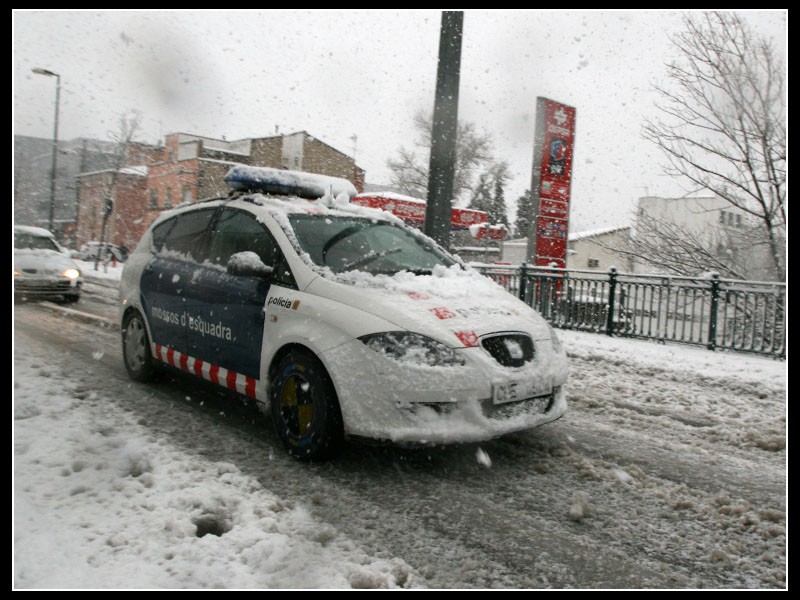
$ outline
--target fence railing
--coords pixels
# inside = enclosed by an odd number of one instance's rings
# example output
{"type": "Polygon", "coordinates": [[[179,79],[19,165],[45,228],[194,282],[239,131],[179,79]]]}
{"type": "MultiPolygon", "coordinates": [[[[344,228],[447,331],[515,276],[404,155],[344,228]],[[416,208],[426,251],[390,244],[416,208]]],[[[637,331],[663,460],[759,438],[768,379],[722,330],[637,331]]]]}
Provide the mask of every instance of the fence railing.
{"type": "Polygon", "coordinates": [[[685,343],[704,346],[711,350],[722,349],[759,353],[785,358],[786,320],[786,285],[782,283],[732,280],[722,279],[716,274],[699,278],[618,273],[614,268],[607,272],[583,271],[531,266],[474,265],[480,272],[491,278],[539,312],[555,327],[616,335],[685,343]]]}

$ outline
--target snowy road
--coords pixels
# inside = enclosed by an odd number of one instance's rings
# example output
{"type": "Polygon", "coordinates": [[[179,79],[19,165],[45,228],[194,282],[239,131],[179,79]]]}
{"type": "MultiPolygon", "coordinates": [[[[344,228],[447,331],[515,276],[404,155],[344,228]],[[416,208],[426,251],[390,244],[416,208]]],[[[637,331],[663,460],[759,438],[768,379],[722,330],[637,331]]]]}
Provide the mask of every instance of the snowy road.
{"type": "MultiPolygon", "coordinates": [[[[291,460],[282,451],[270,427],[254,409],[185,378],[148,385],[133,384],[127,378],[120,357],[118,333],[54,313],[35,305],[20,305],[15,310],[15,369],[22,374],[38,367],[48,381],[61,380],[71,410],[123,415],[160,442],[196,461],[226,464],[254,482],[252,493],[270,493],[285,505],[303,507],[319,527],[355,544],[379,572],[383,562],[393,565],[392,577],[366,579],[367,588],[388,585],[441,588],[784,588],[786,580],[786,365],[760,357],[717,354],[701,350],[563,331],[562,338],[571,355],[570,410],[564,419],[534,431],[478,445],[414,451],[352,443],[338,461],[312,466],[291,460]]],[[[18,517],[16,533],[16,578],[22,587],[37,587],[26,549],[29,541],[18,517]]],[[[45,468],[28,458],[17,443],[15,483],[35,477],[18,469],[45,468]]],[[[172,574],[167,587],[207,587],[206,580],[172,574]]],[[[15,436],[35,426],[37,417],[16,413],[15,436]]],[[[29,400],[35,386],[16,381],[15,405],[29,400]]],[[[268,585],[224,578],[217,585],[234,588],[268,585]]],[[[331,582],[329,587],[358,586],[358,578],[331,582]]],[[[283,587],[303,587],[303,579],[293,579],[283,587]]],[[[248,564],[242,556],[229,556],[231,563],[248,564]]],[[[86,587],[105,587],[99,580],[86,587]]]]}

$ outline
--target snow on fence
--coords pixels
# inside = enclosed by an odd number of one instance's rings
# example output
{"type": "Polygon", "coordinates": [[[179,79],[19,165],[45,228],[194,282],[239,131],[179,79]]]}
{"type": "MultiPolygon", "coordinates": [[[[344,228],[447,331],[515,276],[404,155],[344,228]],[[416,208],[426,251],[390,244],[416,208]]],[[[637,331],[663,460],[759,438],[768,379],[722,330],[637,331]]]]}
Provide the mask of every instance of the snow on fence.
{"type": "Polygon", "coordinates": [[[702,345],[712,350],[721,349],[760,353],[785,358],[786,318],[786,284],[722,279],[717,275],[693,278],[672,276],[627,274],[612,269],[607,272],[582,271],[524,265],[516,266],[479,264],[474,267],[537,310],[555,327],[589,331],[614,335],[702,345]]]}

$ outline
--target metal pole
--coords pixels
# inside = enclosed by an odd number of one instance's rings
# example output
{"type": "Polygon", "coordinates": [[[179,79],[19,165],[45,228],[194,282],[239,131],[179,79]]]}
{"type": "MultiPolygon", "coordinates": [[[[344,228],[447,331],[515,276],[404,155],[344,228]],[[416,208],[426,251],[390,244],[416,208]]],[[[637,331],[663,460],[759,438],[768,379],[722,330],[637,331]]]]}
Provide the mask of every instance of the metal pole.
{"type": "Polygon", "coordinates": [[[545,130],[545,116],[546,98],[537,97],[537,104],[535,124],[532,178],[530,191],[531,217],[527,234],[528,238],[526,252],[526,262],[537,265],[537,235],[540,200],[541,172],[541,167],[544,150],[545,130]]]}
{"type": "Polygon", "coordinates": [[[719,306],[720,292],[720,277],[718,273],[712,273],[711,284],[711,301],[709,317],[709,327],[707,348],[712,351],[716,349],[717,341],[717,323],[719,306]]]}
{"type": "Polygon", "coordinates": [[[51,77],[56,77],[56,91],[54,115],[54,123],[52,153],[50,180],[50,191],[49,224],[48,229],[53,233],[54,221],[56,186],[56,173],[57,165],[58,143],[59,112],[60,102],[60,75],[54,72],[45,69],[37,68],[31,69],[34,73],[51,77]]]}
{"type": "Polygon", "coordinates": [[[460,71],[461,45],[463,26],[463,11],[444,11],[442,14],[435,103],[433,116],[428,185],[428,198],[424,232],[446,248],[450,248],[451,210],[456,154],[456,144],[460,71]]]}
{"type": "Polygon", "coordinates": [[[609,286],[608,309],[606,328],[606,334],[612,336],[614,332],[614,318],[615,312],[614,308],[615,302],[615,294],[617,283],[617,269],[612,266],[609,270],[609,286]]]}

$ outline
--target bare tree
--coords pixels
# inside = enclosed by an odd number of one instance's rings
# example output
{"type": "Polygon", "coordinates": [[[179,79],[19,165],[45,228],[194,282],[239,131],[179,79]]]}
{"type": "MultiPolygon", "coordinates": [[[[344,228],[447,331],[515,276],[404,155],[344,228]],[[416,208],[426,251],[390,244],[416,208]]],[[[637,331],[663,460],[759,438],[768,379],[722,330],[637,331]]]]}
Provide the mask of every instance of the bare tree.
{"type": "Polygon", "coordinates": [[[709,229],[692,229],[672,220],[657,217],[643,211],[637,216],[635,230],[624,244],[609,244],[597,241],[598,245],[634,262],[644,262],[651,271],[674,275],[692,277],[715,271],[725,278],[756,280],[767,279],[764,275],[764,263],[769,260],[768,240],[763,231],[763,225],[754,219],[737,222],[736,226],[720,226],[709,229]]]}
{"type": "Polygon", "coordinates": [[[763,226],[754,230],[765,236],[774,268],[780,279],[785,279],[786,185],[786,68],[770,41],[757,36],[735,13],[708,12],[684,17],[685,30],[671,39],[679,53],[679,58],[667,66],[668,85],[656,87],[662,98],[659,108],[662,116],[645,124],[644,135],[662,150],[667,160],[665,170],[668,174],[684,178],[711,191],[738,209],[758,219],[763,226]]]}
{"type": "Polygon", "coordinates": [[[129,149],[134,137],[140,127],[141,114],[135,111],[120,115],[118,130],[109,132],[109,136],[115,144],[112,162],[110,184],[104,189],[103,216],[101,230],[100,249],[95,260],[94,270],[98,270],[99,262],[106,252],[106,236],[108,220],[113,211],[118,179],[120,171],[127,162],[129,149]]]}
{"type": "MultiPolygon", "coordinates": [[[[421,111],[413,117],[413,126],[417,136],[414,148],[410,149],[403,147],[399,148],[396,159],[387,160],[387,165],[392,173],[391,184],[409,195],[421,198],[427,197],[429,158],[431,144],[432,116],[421,111]]],[[[491,137],[487,134],[478,132],[474,124],[462,121],[458,123],[456,157],[453,191],[454,199],[461,201],[466,200],[471,192],[476,173],[493,165],[491,137]]]]}

